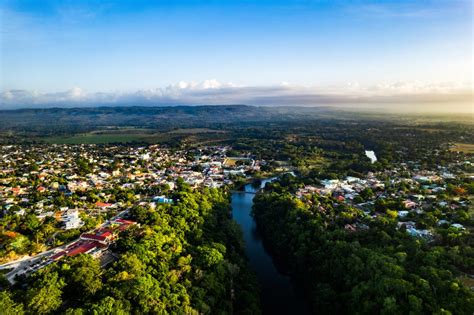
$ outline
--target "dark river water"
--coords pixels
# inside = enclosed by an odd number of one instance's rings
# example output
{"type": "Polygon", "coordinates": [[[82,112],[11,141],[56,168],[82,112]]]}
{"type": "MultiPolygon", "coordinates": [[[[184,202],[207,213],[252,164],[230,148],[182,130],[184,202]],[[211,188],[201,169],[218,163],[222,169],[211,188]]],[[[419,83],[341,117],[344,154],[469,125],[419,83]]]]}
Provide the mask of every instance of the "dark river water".
{"type": "MultiPolygon", "coordinates": [[[[257,231],[255,221],[251,215],[254,193],[258,190],[248,184],[243,192],[234,192],[232,195],[232,211],[233,217],[236,221],[241,226],[246,247],[246,253],[251,265],[257,276],[261,290],[262,306],[264,314],[309,314],[307,303],[300,294],[296,294],[293,286],[288,276],[283,274],[278,271],[271,257],[264,248],[261,238],[257,231]]],[[[269,180],[266,180],[261,182],[263,187],[269,180]]]]}

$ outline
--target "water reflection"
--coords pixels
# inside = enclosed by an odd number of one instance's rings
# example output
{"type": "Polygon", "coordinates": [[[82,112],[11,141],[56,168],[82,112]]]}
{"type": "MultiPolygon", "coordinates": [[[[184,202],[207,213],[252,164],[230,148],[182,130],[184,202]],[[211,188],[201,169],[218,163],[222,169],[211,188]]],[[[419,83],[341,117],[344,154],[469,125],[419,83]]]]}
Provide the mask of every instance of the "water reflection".
{"type": "MultiPolygon", "coordinates": [[[[256,225],[251,213],[254,195],[258,188],[249,184],[244,187],[244,192],[234,192],[232,195],[232,210],[234,219],[239,223],[242,228],[244,240],[246,245],[246,252],[251,266],[256,273],[261,288],[262,304],[263,310],[265,314],[308,314],[307,305],[302,297],[296,294],[288,276],[284,275],[278,271],[271,257],[264,248],[261,237],[258,232],[256,225]]],[[[262,187],[270,180],[265,180],[260,183],[262,187]]]]}

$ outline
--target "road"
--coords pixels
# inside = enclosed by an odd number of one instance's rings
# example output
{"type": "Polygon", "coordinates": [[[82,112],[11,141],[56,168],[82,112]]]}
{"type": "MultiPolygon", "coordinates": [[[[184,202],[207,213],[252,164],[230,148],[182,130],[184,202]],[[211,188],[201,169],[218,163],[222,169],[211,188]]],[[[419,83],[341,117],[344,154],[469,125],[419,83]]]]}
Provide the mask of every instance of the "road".
{"type": "MultiPolygon", "coordinates": [[[[5,273],[5,277],[12,285],[15,281],[15,277],[22,274],[34,272],[52,262],[53,261],[48,261],[48,258],[56,253],[66,249],[69,246],[79,240],[79,238],[62,246],[56,247],[35,255],[36,256],[27,256],[17,260],[0,265],[0,270],[13,269],[6,274],[5,273]]],[[[100,228],[104,226],[109,222],[122,217],[127,213],[128,213],[129,209],[128,209],[121,212],[107,221],[102,224],[98,227],[96,229],[100,228]]]]}

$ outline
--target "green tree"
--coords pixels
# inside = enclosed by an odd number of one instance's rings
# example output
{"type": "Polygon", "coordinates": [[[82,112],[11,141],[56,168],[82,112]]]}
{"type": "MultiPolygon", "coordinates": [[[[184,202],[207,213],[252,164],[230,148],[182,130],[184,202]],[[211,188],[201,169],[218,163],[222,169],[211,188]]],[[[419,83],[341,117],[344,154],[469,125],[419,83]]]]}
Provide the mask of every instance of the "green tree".
{"type": "Polygon", "coordinates": [[[11,297],[10,293],[6,291],[0,291],[0,315],[19,315],[24,314],[24,312],[23,305],[15,302],[11,297]]]}
{"type": "Polygon", "coordinates": [[[62,302],[62,289],[65,284],[63,279],[59,277],[58,273],[55,271],[51,271],[48,269],[43,269],[39,273],[32,282],[32,287],[27,290],[27,306],[30,311],[37,314],[47,314],[52,312],[59,308],[62,302]]]}
{"type": "Polygon", "coordinates": [[[90,312],[95,315],[125,315],[130,313],[129,308],[125,306],[123,302],[119,300],[117,300],[110,296],[107,296],[99,301],[98,303],[91,305],[90,312]]]}
{"type": "Polygon", "coordinates": [[[62,267],[63,270],[66,270],[65,275],[68,279],[67,290],[69,298],[77,299],[81,296],[83,301],[92,296],[102,288],[102,270],[99,263],[99,260],[94,259],[92,256],[83,254],[71,258],[68,264],[64,264],[62,267]]]}

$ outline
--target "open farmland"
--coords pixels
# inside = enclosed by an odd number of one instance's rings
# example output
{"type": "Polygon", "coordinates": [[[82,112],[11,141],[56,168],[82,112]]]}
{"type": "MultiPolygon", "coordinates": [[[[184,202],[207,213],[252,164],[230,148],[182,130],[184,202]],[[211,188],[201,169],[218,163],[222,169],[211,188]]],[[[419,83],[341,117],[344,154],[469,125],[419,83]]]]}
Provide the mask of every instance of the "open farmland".
{"type": "Polygon", "coordinates": [[[462,143],[455,143],[450,149],[451,151],[456,152],[460,152],[467,153],[469,154],[474,153],[474,144],[462,143]]]}

